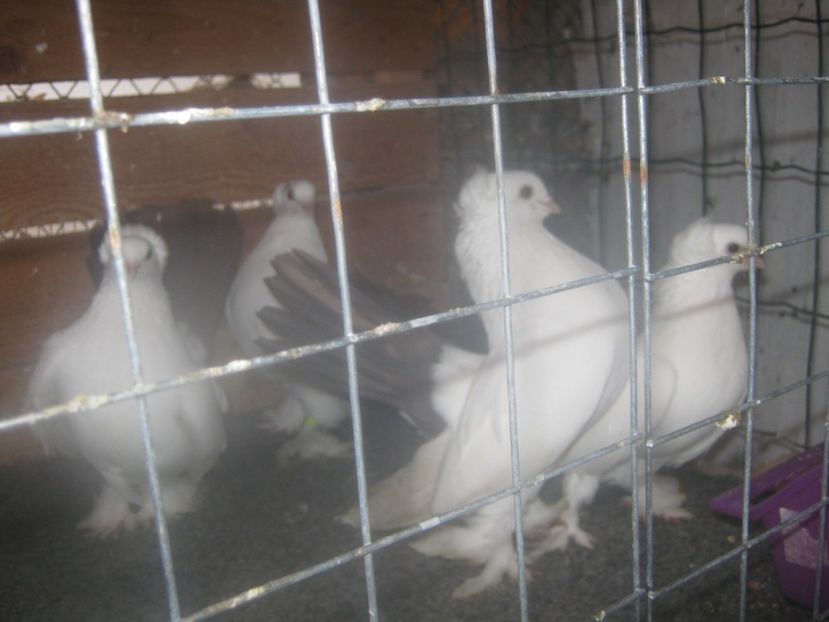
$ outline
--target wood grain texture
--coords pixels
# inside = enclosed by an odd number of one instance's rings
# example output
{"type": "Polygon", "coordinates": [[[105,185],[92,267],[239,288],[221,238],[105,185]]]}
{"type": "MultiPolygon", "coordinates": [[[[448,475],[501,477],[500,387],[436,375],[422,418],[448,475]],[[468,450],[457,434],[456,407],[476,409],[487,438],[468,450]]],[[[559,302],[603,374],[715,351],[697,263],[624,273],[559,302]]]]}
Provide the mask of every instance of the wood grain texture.
{"type": "MultiPolygon", "coordinates": [[[[94,0],[91,5],[102,76],[107,77],[129,77],[212,74],[242,75],[257,72],[313,72],[313,61],[309,21],[305,3],[294,0],[178,0],[174,3],[164,0],[94,0]]],[[[361,73],[384,70],[426,69],[435,65],[435,40],[431,30],[432,6],[415,0],[322,0],[320,10],[329,72],[361,73]]],[[[0,81],[11,82],[82,79],[84,72],[74,3],[48,0],[2,0],[0,10],[0,81]]]]}
{"type": "MultiPolygon", "coordinates": [[[[296,178],[311,178],[322,192],[327,192],[319,118],[299,117],[142,128],[109,131],[119,205],[126,210],[146,203],[167,203],[201,197],[221,202],[268,197],[277,181],[296,178]]],[[[9,229],[74,219],[99,217],[102,211],[93,135],[85,133],[3,139],[0,151],[0,167],[4,172],[5,190],[0,199],[0,228],[9,229]]],[[[333,122],[341,187],[346,192],[367,189],[439,182],[437,114],[433,111],[408,111],[336,115],[333,122]]],[[[110,100],[115,109],[131,113],[187,106],[227,106],[236,107],[306,103],[317,97],[310,89],[265,91],[230,89],[224,91],[110,100]]],[[[59,100],[0,106],[0,119],[23,119],[85,114],[84,103],[59,100]]],[[[340,98],[409,97],[434,93],[434,86],[426,81],[402,84],[354,85],[332,91],[340,98]]]]}
{"type": "Polygon", "coordinates": [[[56,238],[6,242],[0,244],[0,278],[4,292],[0,299],[0,369],[35,361],[37,351],[47,336],[73,322],[87,307],[93,291],[92,281],[87,268],[88,244],[86,235],[67,235],[56,238]]]}

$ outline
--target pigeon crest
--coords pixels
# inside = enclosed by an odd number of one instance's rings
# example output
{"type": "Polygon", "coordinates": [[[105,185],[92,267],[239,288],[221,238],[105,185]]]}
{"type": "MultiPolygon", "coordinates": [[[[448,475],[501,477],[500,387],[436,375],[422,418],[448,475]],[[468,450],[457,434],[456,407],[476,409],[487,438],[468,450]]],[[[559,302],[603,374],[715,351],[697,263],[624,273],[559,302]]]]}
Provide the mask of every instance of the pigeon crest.
{"type": "MultiPolygon", "coordinates": [[[[154,259],[158,264],[161,271],[165,269],[168,256],[167,246],[161,236],[148,227],[141,225],[123,225],[121,229],[122,251],[126,265],[135,264],[154,259]]],[[[108,236],[105,236],[98,250],[99,259],[104,266],[108,265],[112,257],[111,249],[108,236]]]]}
{"type": "MultiPolygon", "coordinates": [[[[50,419],[33,428],[47,451],[87,460],[103,478],[103,488],[89,517],[80,525],[101,536],[153,520],[153,506],[149,491],[137,405],[133,399],[106,404],[95,410],[50,419]]],[[[72,325],[48,338],[30,381],[27,403],[38,411],[81,394],[107,394],[131,387],[134,381],[127,351],[121,304],[111,252],[105,242],[100,250],[105,269],[101,284],[85,313],[72,325]]],[[[204,475],[212,468],[226,444],[221,412],[221,395],[211,383],[202,382],[148,395],[146,401],[161,489],[163,512],[170,518],[194,509],[197,486],[204,475]]],[[[127,267],[135,338],[141,358],[144,381],[151,382],[165,381],[195,371],[196,367],[177,327],[161,277],[167,250],[161,238],[145,227],[130,225],[122,228],[123,254],[127,267]]]]}

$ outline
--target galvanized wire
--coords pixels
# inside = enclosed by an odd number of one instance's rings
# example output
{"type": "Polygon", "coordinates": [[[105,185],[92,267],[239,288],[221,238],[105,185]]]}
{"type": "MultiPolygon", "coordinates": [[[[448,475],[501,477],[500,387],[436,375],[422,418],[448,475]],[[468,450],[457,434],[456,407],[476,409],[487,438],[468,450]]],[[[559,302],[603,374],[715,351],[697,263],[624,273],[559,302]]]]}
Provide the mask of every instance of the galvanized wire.
{"type": "MultiPolygon", "coordinates": [[[[638,385],[638,352],[637,299],[636,292],[638,271],[635,245],[631,153],[631,143],[629,123],[629,95],[620,96],[622,144],[622,167],[624,188],[626,253],[627,266],[631,271],[627,281],[628,299],[629,355],[628,359],[629,371],[628,385],[630,388],[630,434],[633,438],[638,434],[639,426],[638,406],[640,397],[635,389],[638,385]]],[[[632,597],[634,606],[633,617],[636,621],[641,618],[641,597],[644,593],[641,574],[641,539],[639,499],[638,494],[633,494],[631,505],[632,597]]],[[[616,21],[619,61],[619,84],[624,88],[628,87],[627,64],[627,44],[625,34],[625,9],[624,0],[616,0],[616,21]]],[[[631,489],[636,492],[639,488],[639,447],[637,443],[630,444],[631,489]]],[[[612,606],[605,614],[616,609],[612,606]]],[[[623,606],[626,599],[617,605],[623,606]]]]}
{"type": "MultiPolygon", "coordinates": [[[[647,44],[646,37],[644,8],[642,0],[634,0],[635,35],[634,39],[639,143],[641,260],[640,264],[643,277],[642,290],[642,306],[643,328],[642,342],[643,358],[643,422],[645,439],[650,439],[652,432],[653,405],[652,400],[652,322],[651,245],[648,162],[648,99],[645,91],[648,80],[645,50],[647,44]]],[[[646,617],[649,622],[653,619],[654,562],[652,497],[653,491],[653,449],[646,444],[644,453],[645,495],[645,534],[646,540],[645,587],[648,597],[646,605],[646,617]]],[[[638,502],[639,491],[637,487],[631,491],[634,503],[638,502]]],[[[633,465],[631,470],[636,471],[639,465],[633,465]]],[[[632,385],[631,392],[636,390],[632,385]]]]}
{"type": "MultiPolygon", "coordinates": [[[[740,560],[741,619],[746,619],[747,551],[791,525],[817,513],[821,521],[819,561],[825,539],[827,438],[825,434],[821,501],[777,527],[750,539],[748,519],[753,409],[771,399],[829,377],[829,372],[817,373],[756,399],[757,317],[757,282],[754,256],[813,241],[817,246],[828,233],[822,231],[758,248],[753,195],[752,131],[754,86],[826,85],[829,76],[762,78],[753,77],[750,0],[744,0],[744,77],[717,76],[650,86],[646,70],[646,34],[641,0],[634,1],[636,85],[629,85],[626,74],[625,1],[616,1],[620,88],[549,91],[503,95],[498,92],[496,47],[491,0],[483,0],[485,34],[490,94],[482,96],[329,102],[318,0],[308,0],[319,102],[310,105],[239,108],[190,108],[130,115],[103,108],[89,0],[77,0],[90,95],[91,116],[83,117],[0,123],[0,137],[94,131],[99,169],[124,316],[125,330],[135,385],[118,393],[80,398],[37,412],[28,413],[0,422],[0,432],[60,416],[88,411],[119,400],[137,400],[171,620],[181,620],[168,534],[162,509],[146,407],[146,395],[197,381],[243,372],[339,348],[346,350],[363,546],[298,572],[257,586],[192,614],[186,620],[206,619],[360,557],[364,560],[370,619],[379,620],[372,553],[512,496],[513,500],[519,565],[519,594],[522,621],[528,619],[521,492],[621,448],[630,451],[632,490],[638,490],[639,443],[644,439],[645,474],[646,560],[644,587],[640,573],[639,497],[634,491],[631,518],[633,538],[633,583],[631,593],[602,611],[608,613],[632,604],[638,609],[642,597],[647,597],[647,619],[653,618],[653,601],[738,556],[740,560]],[[342,296],[343,338],[205,369],[184,377],[146,385],[143,381],[120,245],[120,229],[107,134],[108,129],[249,119],[319,116],[332,206],[339,283],[342,296]],[[746,401],[735,410],[747,416],[742,533],[738,547],[668,585],[656,590],[653,573],[652,450],[660,444],[716,422],[732,411],[720,413],[660,437],[652,437],[651,285],[654,281],[735,259],[723,258],[658,272],[651,272],[648,137],[648,96],[693,89],[715,88],[734,85],[745,89],[745,143],[746,209],[749,238],[755,247],[749,255],[749,375],[746,401]],[[503,298],[359,333],[353,332],[335,148],[331,129],[332,115],[381,113],[385,111],[452,108],[488,105],[491,115],[500,225],[503,298]],[[368,510],[358,383],[353,347],[358,343],[491,310],[503,308],[508,392],[512,485],[499,492],[380,539],[372,541],[368,510]],[[505,105],[598,97],[620,97],[625,191],[627,269],[519,295],[511,295],[508,262],[509,241],[506,226],[500,108],[505,105]],[[510,306],[516,303],[612,279],[627,280],[629,300],[630,387],[637,387],[636,347],[637,277],[642,279],[644,395],[631,391],[630,435],[619,442],[525,480],[520,473],[510,306]],[[641,260],[637,266],[634,236],[628,97],[636,96],[639,137],[641,260]],[[638,399],[644,403],[644,434],[639,434],[638,399]]],[[[816,183],[823,174],[819,158],[815,169],[816,183]]],[[[820,584],[820,562],[815,584],[820,584]]],[[[819,613],[816,593],[815,616],[819,613]]]]}
{"type": "MultiPolygon", "coordinates": [[[[741,537],[744,548],[740,555],[740,621],[745,622],[747,611],[748,568],[748,549],[746,545],[750,536],[750,518],[753,436],[754,417],[752,407],[745,410],[745,435],[741,537]]],[[[753,125],[754,85],[747,82],[744,87],[745,133],[745,145],[744,149],[746,186],[746,221],[749,244],[756,245],[758,238],[755,220],[753,161],[753,125]]],[[[755,398],[757,355],[757,305],[758,291],[756,257],[750,256],[749,261],[749,306],[748,371],[746,401],[750,403],[755,398]]],[[[744,31],[744,73],[746,80],[754,76],[751,19],[751,0],[744,0],[743,7],[744,31]]]]}
{"type": "MultiPolygon", "coordinates": [[[[499,103],[493,103],[490,108],[491,114],[499,228],[499,242],[502,294],[506,298],[511,295],[508,225],[503,179],[504,174],[499,103]]],[[[512,325],[512,306],[504,306],[503,313],[506,382],[507,387],[511,474],[513,487],[517,487],[521,479],[515,385],[514,349],[512,325]]],[[[528,603],[526,579],[525,548],[523,528],[523,507],[522,494],[513,495],[515,537],[518,568],[518,588],[521,622],[528,622],[528,603]]],[[[490,95],[495,96],[499,93],[494,28],[492,0],[483,0],[485,42],[490,95]]]]}
{"type": "MultiPolygon", "coordinates": [[[[320,119],[329,187],[341,304],[344,336],[353,335],[353,324],[348,276],[345,238],[336,159],[330,114],[322,114],[320,119]]],[[[372,540],[368,509],[368,489],[365,470],[365,461],[355,348],[354,344],[348,344],[346,348],[349,399],[352,423],[361,534],[364,546],[369,546],[372,540]]],[[[308,0],[319,104],[326,106],[329,102],[325,58],[318,0],[308,0]]],[[[369,619],[374,622],[379,620],[373,558],[370,553],[363,557],[367,594],[369,619]]]]}
{"type": "MultiPolygon", "coordinates": [[[[810,375],[813,371],[817,361],[818,321],[818,311],[821,301],[822,253],[821,243],[819,241],[814,244],[812,275],[812,299],[811,304],[813,312],[809,327],[809,339],[806,374],[810,375]]],[[[824,131],[824,116],[823,112],[824,100],[822,87],[817,86],[816,91],[816,132],[815,169],[819,172],[823,163],[824,131]]],[[[815,9],[818,20],[816,27],[817,43],[817,62],[816,67],[817,75],[822,75],[824,71],[824,47],[822,26],[820,22],[821,14],[821,0],[815,0],[815,9]]],[[[814,182],[814,192],[813,223],[816,231],[822,228],[823,193],[819,177],[816,175],[814,182]]],[[[811,437],[812,407],[813,400],[812,391],[808,391],[806,397],[804,419],[804,444],[807,448],[812,444],[811,437]]]]}
{"type": "MultiPolygon", "coordinates": [[[[104,203],[108,220],[108,238],[115,264],[116,276],[122,307],[125,334],[133,379],[137,386],[143,385],[143,377],[141,359],[137,344],[129,290],[121,244],[121,234],[115,187],[107,130],[98,128],[95,132],[97,158],[104,203]]],[[[168,532],[161,499],[160,485],[148,416],[146,396],[141,395],[136,398],[144,454],[154,512],[155,524],[161,555],[170,620],[175,622],[180,619],[180,608],[168,532]]],[[[76,0],[86,74],[90,87],[90,104],[93,115],[98,116],[104,114],[103,100],[100,85],[100,75],[89,0],[76,0]]]]}
{"type": "MultiPolygon", "coordinates": [[[[121,299],[128,350],[135,385],[144,384],[140,354],[137,346],[128,285],[121,245],[120,226],[107,131],[100,129],[95,131],[96,147],[102,191],[109,224],[108,233],[115,264],[117,282],[121,299]]],[[[171,620],[179,620],[179,604],[168,533],[161,500],[160,486],[147,410],[146,396],[138,396],[137,401],[140,427],[160,549],[171,620]]],[[[89,0],[77,0],[76,5],[79,17],[85,65],[90,86],[90,103],[93,114],[98,115],[104,112],[99,80],[99,73],[89,0]]]]}
{"type": "Polygon", "coordinates": [[[640,89],[616,87],[572,90],[543,91],[527,93],[434,98],[388,99],[376,98],[367,100],[297,105],[286,105],[234,108],[227,107],[215,108],[191,107],[173,110],[132,114],[115,111],[106,111],[91,117],[65,117],[28,121],[15,121],[0,123],[0,137],[83,132],[99,129],[126,129],[136,127],[244,120],[403,110],[423,110],[455,107],[488,106],[495,104],[513,104],[622,95],[636,92],[643,95],[674,92],[705,87],[760,85],[772,86],[829,84],[829,76],[805,77],[752,78],[721,76],[659,85],[644,86],[640,89]]]}

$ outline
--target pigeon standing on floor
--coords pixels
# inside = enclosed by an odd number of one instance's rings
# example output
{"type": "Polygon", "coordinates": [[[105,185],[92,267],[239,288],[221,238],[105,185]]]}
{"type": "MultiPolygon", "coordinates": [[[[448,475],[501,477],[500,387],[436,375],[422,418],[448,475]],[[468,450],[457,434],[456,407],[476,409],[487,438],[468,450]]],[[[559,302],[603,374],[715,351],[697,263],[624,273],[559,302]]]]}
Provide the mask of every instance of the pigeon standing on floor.
{"type": "MultiPolygon", "coordinates": [[[[272,260],[278,255],[296,250],[300,250],[321,261],[326,262],[326,253],[313,215],[316,195],[314,186],[309,181],[299,180],[278,185],[274,191],[275,217],[257,245],[249,254],[238,271],[228,294],[225,310],[227,321],[237,343],[247,357],[255,357],[265,353],[258,342],[262,339],[273,339],[276,335],[258,317],[257,312],[265,306],[281,307],[279,300],[275,300],[264,280],[273,273],[272,260]]],[[[294,438],[280,447],[279,454],[283,459],[293,456],[308,458],[319,456],[338,457],[348,454],[348,445],[329,432],[348,416],[342,400],[301,382],[294,382],[286,387],[286,394],[276,410],[265,412],[265,427],[273,431],[295,434],[294,438]]]]}
{"type": "MultiPolygon", "coordinates": [[[[412,420],[433,432],[408,465],[373,488],[369,501],[371,524],[387,530],[445,512],[512,484],[508,421],[504,329],[499,311],[482,315],[489,350],[486,354],[468,352],[444,341],[433,331],[416,331],[360,344],[357,349],[361,395],[381,399],[403,410],[412,420]],[[427,426],[431,415],[438,415],[442,427],[427,426]]],[[[513,331],[518,428],[522,478],[533,476],[558,459],[592,420],[603,413],[623,387],[627,376],[626,297],[616,281],[608,280],[513,305],[513,331]]],[[[551,235],[542,224],[546,216],[559,211],[542,182],[535,174],[513,170],[503,175],[510,245],[510,273],[513,293],[526,292],[605,273],[600,266],[551,235]]],[[[453,594],[458,597],[470,596],[517,572],[512,500],[507,498],[474,513],[464,523],[444,526],[411,544],[420,553],[464,560],[485,567],[479,575],[465,581],[453,594]]],[[[465,183],[458,200],[459,232],[454,245],[461,273],[475,302],[494,300],[502,296],[498,212],[495,174],[480,172],[465,183]]],[[[313,275],[291,277],[295,256],[276,259],[277,276],[271,286],[292,293],[291,311],[267,310],[260,315],[276,331],[293,337],[269,345],[269,349],[305,343],[315,334],[328,335],[313,324],[316,318],[293,300],[331,298],[317,294],[310,285],[332,279],[313,275]]],[[[341,383],[342,366],[323,356],[301,358],[297,363],[331,376],[331,387],[341,383]]],[[[546,517],[535,490],[525,491],[527,528],[542,528],[546,517]]],[[[358,308],[355,331],[376,327],[378,314],[363,314],[364,295],[352,288],[352,301],[358,308]]],[[[342,518],[353,524],[358,517],[353,509],[342,518]]],[[[322,325],[334,325],[334,319],[326,318],[322,325]]]]}
{"type": "MultiPolygon", "coordinates": [[[[535,475],[558,459],[594,419],[606,410],[622,389],[627,374],[626,297],[616,281],[609,280],[513,305],[513,330],[516,408],[521,475],[525,478],[535,475]]],[[[429,509],[434,513],[443,513],[512,484],[503,322],[499,313],[490,313],[483,317],[490,348],[471,380],[449,437],[429,509]]],[[[604,273],[605,269],[551,235],[543,226],[544,217],[559,210],[539,177],[524,171],[505,172],[503,180],[507,211],[511,286],[515,295],[604,273]]],[[[422,553],[466,560],[485,565],[480,575],[465,581],[454,593],[460,597],[471,595],[499,581],[504,573],[515,575],[517,567],[514,545],[512,499],[506,498],[471,515],[464,526],[446,526],[412,545],[422,553]]],[[[477,173],[463,187],[456,207],[461,221],[454,249],[464,278],[475,303],[501,297],[499,238],[495,174],[477,173]]],[[[538,489],[524,492],[527,510],[535,503],[538,489]]]]}
{"type": "MultiPolygon", "coordinates": [[[[652,343],[652,435],[658,437],[740,405],[745,396],[747,384],[747,351],[732,285],[737,274],[748,269],[747,254],[750,248],[745,229],[733,224],[716,224],[701,218],[674,237],[665,270],[731,255],[733,261],[661,279],[653,285],[652,343]]],[[[578,527],[578,511],[581,506],[591,502],[600,479],[630,489],[630,467],[627,450],[620,455],[617,451],[584,466],[565,478],[563,528],[553,531],[539,552],[565,547],[570,536],[588,546],[593,539],[578,527]]],[[[630,434],[630,394],[628,385],[604,416],[574,445],[566,458],[574,459],[623,439],[630,434]]],[[[653,448],[654,473],[663,467],[678,467],[700,456],[720,437],[715,428],[707,426],[653,448]]],[[[655,515],[671,521],[690,518],[691,514],[683,507],[684,496],[673,478],[656,475],[653,484],[653,510],[655,515]]],[[[640,337],[638,365],[640,425],[643,426],[644,388],[643,344],[640,337]]],[[[644,511],[644,474],[640,466],[640,507],[644,511]]],[[[756,266],[762,268],[762,259],[757,257],[756,266]]]]}
{"type": "MultiPolygon", "coordinates": [[[[40,424],[34,429],[49,453],[61,453],[87,460],[104,478],[104,486],[91,513],[80,525],[102,536],[149,521],[153,515],[136,401],[127,399],[95,410],[61,417],[40,424]]],[[[49,337],[31,379],[27,399],[28,407],[39,410],[82,394],[102,394],[130,388],[133,382],[118,286],[110,247],[105,240],[98,249],[104,269],[101,284],[85,314],[71,326],[49,337]]],[[[192,510],[198,485],[225,447],[225,435],[217,393],[211,383],[199,382],[148,395],[146,399],[165,516],[172,517],[192,510]]],[[[174,321],[162,277],[168,251],[158,234],[143,226],[129,225],[122,227],[122,250],[127,272],[136,338],[145,383],[177,378],[196,369],[174,321]]]]}

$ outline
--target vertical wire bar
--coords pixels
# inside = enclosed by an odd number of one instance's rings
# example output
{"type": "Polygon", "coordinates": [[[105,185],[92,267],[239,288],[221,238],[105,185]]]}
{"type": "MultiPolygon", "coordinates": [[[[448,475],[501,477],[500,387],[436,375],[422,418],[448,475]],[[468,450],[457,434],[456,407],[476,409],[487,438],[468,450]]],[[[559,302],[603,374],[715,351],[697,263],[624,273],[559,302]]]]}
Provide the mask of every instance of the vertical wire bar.
{"type": "Polygon", "coordinates": [[[826,542],[826,515],[827,485],[829,466],[829,421],[824,421],[824,429],[823,454],[820,490],[820,501],[825,504],[821,506],[818,515],[819,521],[818,548],[817,552],[812,615],[813,620],[819,620],[821,616],[821,592],[826,542]]]}
{"type": "MultiPolygon", "coordinates": [[[[822,227],[822,193],[820,171],[822,167],[823,131],[823,94],[821,86],[817,86],[817,123],[815,181],[815,230],[820,231],[822,227]]],[[[816,353],[815,349],[817,337],[817,315],[820,303],[821,241],[815,241],[815,259],[814,263],[812,312],[810,328],[809,358],[807,368],[807,377],[812,373],[816,353]]],[[[817,621],[820,617],[821,601],[821,591],[826,542],[826,506],[822,505],[818,515],[819,522],[818,549],[816,564],[812,618],[817,621]]],[[[825,503],[827,496],[827,483],[829,463],[829,423],[824,419],[823,464],[821,475],[821,501],[825,503]]],[[[818,75],[824,75],[824,53],[821,1],[815,0],[816,25],[818,40],[818,75]]],[[[811,406],[812,385],[806,389],[806,415],[804,439],[808,448],[810,440],[811,406]]],[[[829,402],[826,409],[829,413],[829,402]]]]}
{"type": "MultiPolygon", "coordinates": [[[[653,521],[652,506],[653,450],[650,444],[652,429],[652,375],[651,328],[652,296],[650,244],[650,218],[648,168],[648,106],[647,95],[642,92],[648,80],[645,53],[646,38],[644,18],[643,0],[635,0],[634,4],[637,108],[638,114],[640,162],[641,267],[643,278],[642,291],[643,337],[642,349],[644,357],[644,388],[643,401],[645,448],[645,480],[646,554],[646,588],[648,593],[647,610],[647,621],[653,620],[653,602],[652,595],[654,587],[653,566],[653,521]]],[[[632,489],[632,498],[636,499],[639,493],[638,489],[632,489]]]]}
{"type": "MultiPolygon", "coordinates": [[[[758,187],[756,205],[757,220],[760,239],[763,240],[764,222],[764,211],[767,170],[766,164],[767,160],[763,118],[760,94],[760,90],[754,89],[754,126],[756,130],[757,138],[758,180],[758,187]]],[[[762,23],[762,12],[763,0],[755,0],[754,7],[754,18],[756,25],[756,39],[754,45],[754,73],[759,73],[761,57],[761,44],[763,32],[762,23]]]]}
{"type": "MultiPolygon", "coordinates": [[[[114,257],[117,283],[121,300],[128,351],[133,378],[136,385],[143,384],[142,366],[137,344],[130,297],[121,245],[120,225],[107,130],[99,129],[95,131],[96,147],[100,178],[108,224],[108,235],[114,257]]],[[[160,548],[170,619],[176,621],[180,619],[180,608],[168,531],[161,500],[160,485],[149,423],[146,396],[139,396],[137,400],[139,419],[146,465],[153,504],[156,529],[160,548]]],[[[89,0],[76,0],[85,66],[90,93],[89,99],[93,116],[100,116],[104,111],[97,52],[90,5],[89,0]]]]}
{"type": "MultiPolygon", "coordinates": [[[[499,104],[491,105],[491,114],[500,232],[500,253],[503,296],[511,296],[511,283],[509,267],[509,245],[505,198],[503,184],[503,158],[500,125],[499,104]]],[[[518,438],[517,411],[515,388],[514,349],[512,327],[512,306],[504,306],[503,311],[508,409],[512,480],[513,486],[520,484],[520,460],[518,438]]],[[[516,547],[518,567],[518,583],[521,618],[522,622],[528,622],[528,603],[526,579],[525,549],[522,518],[523,514],[522,492],[516,492],[513,497],[516,547]]],[[[485,39],[489,82],[489,91],[491,95],[498,95],[497,66],[495,47],[492,0],[482,0],[484,12],[485,39]]]]}
{"type": "MultiPolygon", "coordinates": [[[[709,197],[708,180],[707,176],[708,168],[707,116],[704,89],[700,88],[697,91],[700,116],[701,142],[701,156],[702,166],[701,183],[702,201],[701,212],[704,217],[708,214],[709,197]]],[[[704,4],[706,0],[697,0],[697,10],[699,25],[699,47],[698,68],[699,78],[703,80],[705,76],[706,54],[706,37],[704,4]]]]}
{"type": "MultiPolygon", "coordinates": [[[[607,100],[602,96],[599,100],[601,122],[600,127],[599,184],[597,193],[598,215],[598,233],[599,255],[601,265],[606,266],[608,262],[607,249],[607,231],[608,227],[605,204],[605,186],[608,178],[607,141],[607,100]]],[[[597,0],[590,0],[592,39],[593,37],[593,49],[599,88],[604,88],[606,84],[603,68],[598,18],[598,5],[597,0]]],[[[626,77],[623,69],[619,86],[627,86],[626,77]]],[[[622,106],[623,124],[627,121],[624,117],[626,106],[625,102],[622,106]]],[[[619,35],[619,41],[624,41],[624,31],[619,35]]],[[[620,58],[624,58],[623,47],[620,51],[620,58]]],[[[550,63],[553,64],[553,55],[549,54],[550,63]]]]}
{"type": "MultiPolygon", "coordinates": [[[[749,243],[754,246],[757,242],[757,235],[755,217],[753,171],[753,104],[754,86],[747,82],[744,93],[745,119],[745,146],[744,153],[746,177],[746,214],[749,243]]],[[[749,362],[746,400],[750,403],[755,399],[757,351],[757,285],[756,256],[750,256],[749,273],[749,337],[748,354],[749,362]]],[[[742,544],[745,546],[749,538],[749,513],[752,464],[753,430],[754,424],[753,407],[745,410],[746,424],[741,533],[742,544]]],[[[743,6],[744,16],[744,73],[747,80],[753,78],[752,30],[751,23],[751,0],[744,0],[743,6]]],[[[740,621],[745,622],[747,606],[748,562],[748,547],[740,553],[740,621]]]]}
{"type": "MultiPolygon", "coordinates": [[[[806,377],[812,376],[814,369],[817,359],[818,319],[818,311],[820,307],[822,252],[822,240],[817,240],[814,244],[814,256],[812,280],[812,312],[809,325],[809,343],[808,347],[806,377]]],[[[822,155],[824,122],[823,113],[823,91],[820,85],[816,86],[817,124],[815,166],[814,225],[816,233],[822,229],[822,186],[820,175],[823,159],[822,155]]],[[[804,445],[807,449],[811,444],[811,414],[814,394],[817,387],[809,386],[806,391],[804,422],[804,445]]],[[[823,59],[824,47],[821,21],[822,15],[820,0],[815,1],[818,56],[817,75],[824,76],[824,63],[823,59]]]]}
{"type": "MultiPolygon", "coordinates": [[[[623,159],[623,170],[626,229],[626,255],[628,268],[636,268],[636,258],[634,246],[632,171],[630,141],[628,94],[620,97],[623,159]]],[[[629,365],[630,409],[630,432],[632,437],[638,430],[638,397],[636,387],[638,386],[637,353],[636,288],[637,272],[633,272],[628,278],[629,365]]],[[[632,589],[634,594],[638,594],[641,588],[641,552],[638,491],[639,483],[638,469],[639,453],[638,449],[639,443],[631,443],[630,447],[632,500],[631,509],[632,551],[632,589]]],[[[616,22],[619,63],[620,87],[628,87],[626,49],[625,20],[625,7],[624,0],[616,0],[616,22]]],[[[638,596],[634,602],[633,620],[639,620],[641,615],[641,601],[638,596]]],[[[598,34],[596,14],[593,15],[594,37],[598,34]]],[[[595,12],[596,6],[595,1],[592,6],[595,12]]]]}
{"type": "MultiPolygon", "coordinates": [[[[343,317],[343,329],[345,337],[353,335],[353,325],[347,268],[342,209],[330,113],[325,113],[320,116],[330,197],[339,284],[343,317]]],[[[346,355],[349,395],[354,441],[356,475],[362,540],[365,546],[372,543],[368,504],[368,492],[365,469],[364,448],[354,343],[346,346],[346,355]]],[[[325,105],[329,103],[326,69],[318,0],[308,0],[309,11],[319,103],[325,105]]],[[[369,553],[364,558],[369,618],[373,622],[379,621],[376,585],[373,562],[373,555],[369,553]]]]}

